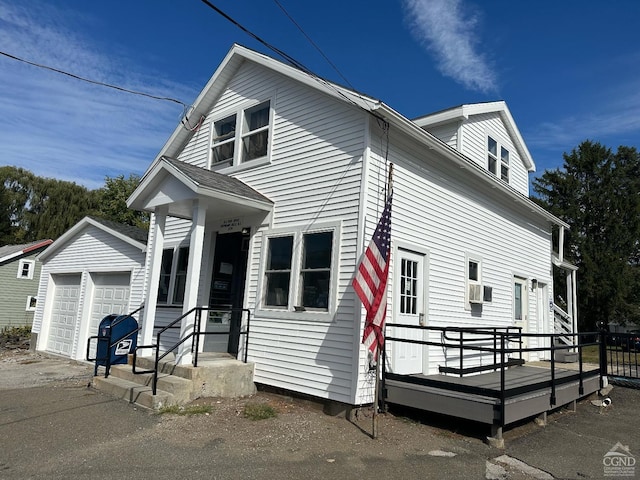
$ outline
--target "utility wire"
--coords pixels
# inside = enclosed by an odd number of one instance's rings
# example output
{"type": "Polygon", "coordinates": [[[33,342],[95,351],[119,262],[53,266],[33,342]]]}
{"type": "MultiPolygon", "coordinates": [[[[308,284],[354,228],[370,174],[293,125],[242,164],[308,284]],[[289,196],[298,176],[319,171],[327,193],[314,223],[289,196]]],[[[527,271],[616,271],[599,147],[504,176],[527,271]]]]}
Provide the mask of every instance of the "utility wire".
{"type": "Polygon", "coordinates": [[[181,105],[186,113],[189,107],[184,103],[174,98],[158,96],[146,93],[127,89],[119,86],[98,81],[79,76],[53,67],[29,61],[19,57],[0,51],[0,55],[25,63],[29,65],[48,70],[71,77],[72,78],[96,85],[110,88],[127,93],[146,97],[158,100],[167,101],[181,105]]]}
{"type": "MultiPolygon", "coordinates": [[[[200,0],[205,4],[248,35],[266,47],[279,55],[291,64],[291,65],[307,74],[318,82],[335,91],[337,95],[341,96],[348,102],[374,116],[377,117],[372,111],[359,105],[352,99],[339,90],[334,83],[328,81],[320,77],[308,68],[291,56],[263,39],[238,22],[208,0],[200,0]]],[[[354,93],[359,97],[364,100],[360,94],[354,88],[354,93]]]]}
{"type": "Polygon", "coordinates": [[[282,5],[278,0],[273,0],[276,4],[283,12],[289,19],[300,31],[311,44],[321,55],[343,80],[353,91],[357,90],[353,86],[340,71],[337,67],[324,53],[320,48],[310,37],[295,20],[282,5]]]}

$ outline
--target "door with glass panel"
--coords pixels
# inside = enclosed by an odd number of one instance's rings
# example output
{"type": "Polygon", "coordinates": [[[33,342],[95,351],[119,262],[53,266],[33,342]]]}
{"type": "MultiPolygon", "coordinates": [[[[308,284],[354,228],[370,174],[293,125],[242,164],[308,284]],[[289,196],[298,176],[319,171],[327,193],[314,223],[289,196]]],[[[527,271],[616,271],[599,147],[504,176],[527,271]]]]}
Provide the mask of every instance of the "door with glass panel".
{"type": "MultiPolygon", "coordinates": [[[[393,311],[393,323],[416,326],[420,325],[425,326],[425,303],[424,275],[425,257],[421,254],[399,249],[394,264],[393,280],[394,284],[393,311]]],[[[387,346],[391,348],[391,371],[400,374],[423,373],[423,362],[426,358],[426,346],[419,344],[394,341],[387,346]]],[[[395,337],[413,340],[422,340],[426,338],[423,330],[395,327],[388,333],[395,337]]]]}
{"type": "MultiPolygon", "coordinates": [[[[529,318],[528,305],[527,282],[526,278],[514,277],[513,288],[513,325],[521,328],[522,333],[529,333],[528,318],[529,318]]],[[[522,337],[522,348],[527,348],[531,342],[527,337],[522,337]]],[[[523,358],[528,359],[528,355],[524,354],[523,358]]]]}

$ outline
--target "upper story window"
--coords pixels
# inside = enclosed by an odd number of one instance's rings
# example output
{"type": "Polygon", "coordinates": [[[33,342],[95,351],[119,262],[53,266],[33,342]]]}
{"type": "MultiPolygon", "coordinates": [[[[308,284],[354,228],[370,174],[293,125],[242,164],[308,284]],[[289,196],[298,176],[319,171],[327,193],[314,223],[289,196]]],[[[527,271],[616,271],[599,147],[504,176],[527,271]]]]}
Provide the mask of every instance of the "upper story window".
{"type": "Polygon", "coordinates": [[[234,166],[267,157],[270,138],[271,101],[267,101],[244,109],[213,122],[212,128],[211,153],[211,168],[234,166]]]}
{"type": "Polygon", "coordinates": [[[157,303],[161,304],[182,305],[185,291],[189,251],[189,247],[165,248],[162,258],[157,303]]]}
{"type": "Polygon", "coordinates": [[[35,266],[35,260],[20,260],[17,273],[17,278],[28,279],[32,279],[34,274],[35,266]]]}
{"type": "Polygon", "coordinates": [[[269,314],[269,310],[281,312],[279,318],[288,318],[288,315],[302,315],[325,314],[334,310],[335,306],[332,300],[337,281],[337,258],[334,240],[338,235],[338,226],[314,231],[291,231],[267,236],[265,244],[267,250],[262,289],[263,293],[262,305],[263,313],[269,314]]]}
{"type": "Polygon", "coordinates": [[[509,151],[498,143],[496,140],[489,136],[487,142],[487,168],[490,172],[499,177],[504,181],[508,183],[509,181],[509,151]]]}

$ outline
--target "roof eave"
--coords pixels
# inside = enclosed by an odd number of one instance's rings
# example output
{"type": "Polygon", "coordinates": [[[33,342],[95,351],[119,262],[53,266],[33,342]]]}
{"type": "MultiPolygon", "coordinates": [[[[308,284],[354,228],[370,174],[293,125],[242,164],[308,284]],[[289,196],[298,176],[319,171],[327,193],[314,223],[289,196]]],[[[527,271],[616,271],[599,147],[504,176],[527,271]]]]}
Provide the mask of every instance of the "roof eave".
{"type": "Polygon", "coordinates": [[[387,117],[389,121],[395,124],[412,137],[432,149],[440,153],[464,168],[468,168],[473,174],[487,181],[492,182],[494,187],[500,190],[515,201],[526,206],[533,212],[543,217],[548,221],[556,225],[569,229],[569,225],[560,219],[545,210],[527,197],[509,187],[487,171],[483,169],[456,150],[441,141],[427,131],[421,128],[415,123],[409,120],[382,102],[377,109],[380,114],[387,117]]]}

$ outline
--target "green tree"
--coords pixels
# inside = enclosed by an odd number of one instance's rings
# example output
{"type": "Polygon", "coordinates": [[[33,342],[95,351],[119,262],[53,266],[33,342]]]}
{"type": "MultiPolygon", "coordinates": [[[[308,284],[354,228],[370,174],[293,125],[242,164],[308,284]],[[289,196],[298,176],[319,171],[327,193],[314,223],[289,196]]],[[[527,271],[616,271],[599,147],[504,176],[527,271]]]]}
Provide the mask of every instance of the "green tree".
{"type": "MultiPolygon", "coordinates": [[[[569,153],[563,155],[564,163],[561,169],[547,171],[533,182],[533,188],[539,203],[568,224],[570,228],[565,237],[565,255],[578,266],[577,281],[579,326],[581,330],[593,330],[596,321],[614,321],[623,322],[640,320],[640,299],[636,292],[640,286],[640,280],[638,271],[640,231],[640,156],[635,148],[622,146],[615,152],[597,142],[585,141],[569,153]]],[[[557,279],[557,284],[562,284],[563,279],[557,279]]]]}
{"type": "Polygon", "coordinates": [[[96,214],[103,218],[125,224],[145,229],[148,229],[149,223],[149,214],[145,212],[141,212],[129,209],[126,204],[126,200],[133,192],[140,182],[140,176],[132,174],[127,178],[122,175],[112,178],[107,176],[105,179],[105,186],[96,191],[97,204],[98,206],[96,214]]]}
{"type": "Polygon", "coordinates": [[[94,213],[96,204],[95,195],[84,187],[71,182],[39,177],[24,169],[10,166],[0,167],[0,224],[3,228],[0,240],[3,244],[18,244],[48,238],[55,239],[85,216],[94,213]],[[3,229],[8,225],[8,230],[3,229]]]}

